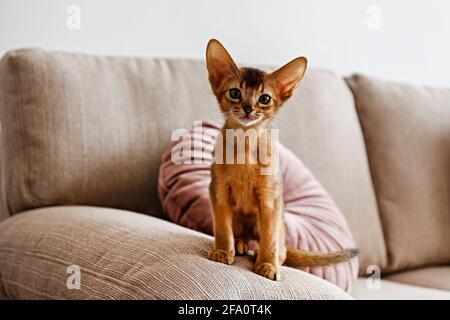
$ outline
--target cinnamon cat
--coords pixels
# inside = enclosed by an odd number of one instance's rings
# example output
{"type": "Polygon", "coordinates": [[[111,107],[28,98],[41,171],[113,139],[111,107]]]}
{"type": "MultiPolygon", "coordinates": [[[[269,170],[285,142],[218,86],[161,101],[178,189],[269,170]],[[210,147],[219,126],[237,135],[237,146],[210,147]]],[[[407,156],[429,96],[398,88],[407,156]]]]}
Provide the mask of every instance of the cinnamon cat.
{"type": "Polygon", "coordinates": [[[254,68],[238,68],[224,47],[215,39],[209,41],[206,53],[206,59],[211,87],[216,97],[225,120],[221,133],[223,145],[216,145],[216,152],[219,146],[222,152],[220,161],[214,161],[211,168],[212,179],[209,188],[211,206],[213,217],[215,242],[214,247],[209,253],[209,260],[232,265],[235,255],[247,255],[249,240],[256,240],[259,244],[254,268],[254,272],[269,279],[276,280],[280,279],[280,265],[285,264],[295,267],[312,266],[325,266],[349,260],[358,253],[358,249],[350,249],[329,253],[314,253],[286,247],[285,238],[285,228],[282,218],[283,207],[281,178],[276,157],[271,157],[269,163],[264,163],[259,159],[257,150],[263,141],[269,155],[275,153],[275,145],[267,131],[274,116],[284,103],[290,98],[302,79],[307,67],[307,60],[303,57],[297,58],[270,74],[254,68]],[[235,137],[226,139],[227,135],[226,131],[232,129],[247,132],[252,129],[257,133],[257,143],[250,143],[250,139],[245,138],[244,163],[236,162],[238,156],[235,137]],[[221,161],[226,159],[226,154],[233,150],[233,162],[221,161]],[[261,174],[261,169],[274,168],[272,174],[261,174]],[[226,144],[231,144],[232,148],[227,150],[226,144]]]}

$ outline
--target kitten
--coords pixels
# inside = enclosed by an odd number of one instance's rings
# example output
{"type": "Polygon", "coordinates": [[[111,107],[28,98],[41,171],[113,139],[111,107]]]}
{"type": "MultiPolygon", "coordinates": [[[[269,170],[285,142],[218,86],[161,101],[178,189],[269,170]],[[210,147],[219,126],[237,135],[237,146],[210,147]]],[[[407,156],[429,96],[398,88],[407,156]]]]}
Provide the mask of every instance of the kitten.
{"type": "Polygon", "coordinates": [[[275,152],[275,145],[268,134],[263,134],[278,110],[292,94],[302,79],[307,66],[307,60],[303,57],[296,58],[273,73],[268,73],[252,68],[238,68],[224,47],[215,39],[209,41],[206,53],[206,60],[210,83],[226,122],[221,130],[222,145],[216,143],[216,152],[219,146],[223,152],[221,160],[213,162],[211,169],[212,179],[209,188],[211,206],[213,217],[215,242],[214,247],[209,253],[209,259],[226,264],[233,264],[234,255],[247,255],[249,240],[255,240],[259,242],[254,269],[256,273],[269,279],[276,280],[280,279],[280,266],[285,263],[293,267],[316,266],[324,266],[346,261],[357,255],[358,249],[350,249],[329,253],[314,253],[286,247],[285,240],[285,227],[282,220],[283,205],[281,177],[279,173],[276,157],[271,157],[271,163],[262,163],[255,154],[263,141],[266,145],[267,153],[271,155],[275,152]],[[257,132],[257,143],[251,143],[245,137],[245,164],[237,164],[236,146],[237,142],[234,136],[226,141],[228,129],[257,132]],[[226,162],[227,142],[232,144],[234,163],[226,162]],[[261,170],[268,167],[276,168],[273,174],[261,174],[261,170]]]}

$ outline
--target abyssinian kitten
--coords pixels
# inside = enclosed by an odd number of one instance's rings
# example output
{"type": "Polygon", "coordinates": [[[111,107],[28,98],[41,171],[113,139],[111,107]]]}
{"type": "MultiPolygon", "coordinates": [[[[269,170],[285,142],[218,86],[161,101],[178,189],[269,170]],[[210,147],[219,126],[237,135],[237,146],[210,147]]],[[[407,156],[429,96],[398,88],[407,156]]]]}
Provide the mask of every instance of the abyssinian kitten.
{"type": "MultiPolygon", "coordinates": [[[[316,266],[324,266],[346,261],[358,254],[357,248],[328,253],[309,252],[286,247],[285,238],[285,228],[282,218],[283,206],[281,177],[277,169],[271,174],[260,174],[263,167],[272,166],[278,169],[278,163],[263,164],[257,158],[252,162],[248,160],[255,155],[254,150],[265,139],[267,153],[271,154],[275,147],[269,135],[258,135],[258,144],[245,142],[245,162],[241,164],[214,161],[211,168],[212,179],[209,188],[211,208],[213,216],[215,241],[214,247],[209,253],[208,259],[222,263],[232,264],[235,255],[246,255],[249,251],[249,240],[258,240],[254,272],[271,280],[278,280],[280,276],[280,265],[285,264],[293,267],[316,266]]],[[[307,60],[303,57],[297,58],[270,74],[253,68],[238,68],[229,54],[218,40],[209,40],[206,53],[206,60],[210,83],[226,122],[221,130],[222,144],[226,144],[226,129],[240,129],[245,132],[250,129],[257,129],[260,133],[269,128],[271,120],[284,103],[290,98],[302,79],[307,66],[307,60]]],[[[228,141],[235,148],[236,141],[233,136],[233,141],[228,141]]],[[[271,157],[272,162],[278,157],[271,157]]],[[[233,152],[235,161],[237,155],[233,152]]]]}

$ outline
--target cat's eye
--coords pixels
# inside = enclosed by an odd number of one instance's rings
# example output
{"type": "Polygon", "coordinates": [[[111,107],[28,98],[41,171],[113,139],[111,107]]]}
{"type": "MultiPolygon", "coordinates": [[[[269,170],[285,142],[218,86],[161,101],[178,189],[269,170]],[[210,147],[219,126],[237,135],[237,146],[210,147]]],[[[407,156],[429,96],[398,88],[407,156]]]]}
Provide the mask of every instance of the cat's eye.
{"type": "Polygon", "coordinates": [[[264,104],[262,105],[266,105],[270,102],[271,98],[269,95],[265,94],[264,94],[259,97],[259,103],[264,104]]]}
{"type": "Polygon", "coordinates": [[[237,100],[241,99],[241,92],[240,90],[236,88],[233,88],[229,90],[229,95],[231,99],[237,100]]]}

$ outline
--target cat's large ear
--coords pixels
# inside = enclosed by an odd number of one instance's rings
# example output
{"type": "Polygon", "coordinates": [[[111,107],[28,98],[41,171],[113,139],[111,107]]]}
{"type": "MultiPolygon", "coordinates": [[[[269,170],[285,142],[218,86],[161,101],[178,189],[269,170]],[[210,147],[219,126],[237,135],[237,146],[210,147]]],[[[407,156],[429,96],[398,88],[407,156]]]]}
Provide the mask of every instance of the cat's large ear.
{"type": "Polygon", "coordinates": [[[212,38],[208,43],[206,53],[206,57],[207,67],[209,75],[209,80],[214,91],[219,87],[225,77],[232,75],[238,77],[239,73],[238,68],[229,54],[220,42],[212,38]]]}
{"type": "Polygon", "coordinates": [[[307,66],[307,59],[304,57],[299,57],[286,64],[271,74],[276,85],[281,99],[284,101],[292,96],[294,90],[300,83],[305,73],[307,66]]]}

